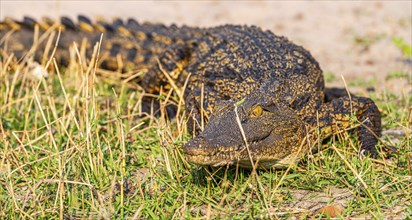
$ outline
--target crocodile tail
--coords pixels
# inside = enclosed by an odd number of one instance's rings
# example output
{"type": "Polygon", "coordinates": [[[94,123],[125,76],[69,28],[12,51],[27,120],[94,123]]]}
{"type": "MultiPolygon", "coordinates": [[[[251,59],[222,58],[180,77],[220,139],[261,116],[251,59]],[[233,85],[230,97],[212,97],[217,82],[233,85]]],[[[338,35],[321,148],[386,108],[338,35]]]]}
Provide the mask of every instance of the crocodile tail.
{"type": "Polygon", "coordinates": [[[145,68],[152,63],[157,62],[156,57],[164,52],[170,44],[178,42],[184,42],[191,37],[192,29],[187,27],[179,28],[173,25],[169,26],[146,23],[140,24],[133,19],[126,20],[116,19],[111,22],[100,20],[93,22],[86,17],[79,15],[77,23],[67,17],[61,17],[60,21],[55,21],[49,18],[44,18],[39,21],[26,17],[21,21],[17,21],[9,18],[7,18],[0,22],[0,49],[8,54],[13,54],[18,60],[22,60],[26,57],[32,58],[37,61],[44,63],[48,61],[55,47],[56,49],[53,56],[59,64],[67,66],[72,56],[69,49],[76,43],[80,52],[84,52],[86,58],[91,58],[94,46],[100,44],[99,66],[105,69],[114,70],[124,70],[145,68]]]}
{"type": "Polygon", "coordinates": [[[85,38],[89,39],[87,46],[87,51],[89,52],[92,44],[94,44],[99,34],[99,31],[91,31],[87,29],[85,25],[77,25],[71,20],[65,17],[61,18],[60,22],[57,22],[49,18],[44,18],[40,22],[28,17],[24,17],[23,21],[18,21],[8,18],[1,22],[0,29],[1,47],[2,51],[8,54],[12,54],[19,60],[23,60],[23,58],[34,58],[36,61],[44,63],[50,56],[55,45],[57,45],[54,57],[59,64],[67,65],[70,59],[70,54],[69,49],[75,41],[80,46],[82,39],[85,38]],[[61,30],[60,38],[58,39],[58,31],[61,30]]]}

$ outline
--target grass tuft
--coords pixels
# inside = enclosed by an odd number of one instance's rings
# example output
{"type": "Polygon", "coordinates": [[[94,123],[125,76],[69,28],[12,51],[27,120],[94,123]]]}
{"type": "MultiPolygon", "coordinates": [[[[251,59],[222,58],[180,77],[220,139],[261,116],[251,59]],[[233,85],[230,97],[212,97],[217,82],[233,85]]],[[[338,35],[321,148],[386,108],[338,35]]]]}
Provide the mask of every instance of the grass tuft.
{"type": "Polygon", "coordinates": [[[186,129],[181,97],[170,94],[160,94],[161,110],[158,116],[142,111],[143,99],[146,94],[132,82],[144,73],[140,71],[123,75],[113,72],[97,69],[94,57],[88,63],[80,54],[81,49],[74,49],[72,64],[63,70],[53,60],[47,69],[49,78],[33,78],[30,66],[14,63],[9,55],[2,56],[0,71],[0,217],[6,219],[61,218],[128,218],[132,219],[197,218],[201,219],[222,218],[248,219],[253,218],[288,218],[293,216],[304,218],[319,215],[326,205],[342,212],[342,218],[366,216],[370,218],[405,217],[412,213],[412,181],[411,98],[389,94],[372,94],[383,114],[384,142],[399,149],[397,153],[389,152],[383,143],[379,145],[382,159],[359,159],[357,152],[359,146],[355,138],[344,132],[332,138],[319,153],[306,155],[300,163],[285,170],[249,171],[235,167],[205,168],[190,164],[185,159],[181,147],[190,137],[186,129]],[[177,118],[170,120],[167,116],[165,106],[171,103],[180,103],[177,118]]]}

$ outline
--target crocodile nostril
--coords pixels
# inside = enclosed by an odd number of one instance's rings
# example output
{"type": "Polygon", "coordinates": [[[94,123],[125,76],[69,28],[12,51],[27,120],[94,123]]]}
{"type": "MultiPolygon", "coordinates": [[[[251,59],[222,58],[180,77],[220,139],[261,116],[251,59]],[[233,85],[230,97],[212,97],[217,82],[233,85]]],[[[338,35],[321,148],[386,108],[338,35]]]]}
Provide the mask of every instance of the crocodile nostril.
{"type": "Polygon", "coordinates": [[[182,148],[183,148],[183,152],[188,155],[200,155],[205,154],[205,152],[200,141],[196,138],[191,140],[185,144],[184,144],[182,148]]]}

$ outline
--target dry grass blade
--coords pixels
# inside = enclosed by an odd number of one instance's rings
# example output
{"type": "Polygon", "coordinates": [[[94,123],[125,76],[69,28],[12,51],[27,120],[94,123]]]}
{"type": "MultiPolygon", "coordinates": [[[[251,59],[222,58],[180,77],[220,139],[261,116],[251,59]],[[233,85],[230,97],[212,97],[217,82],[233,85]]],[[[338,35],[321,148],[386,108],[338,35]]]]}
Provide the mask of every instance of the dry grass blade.
{"type": "MultiPolygon", "coordinates": [[[[159,95],[145,94],[140,87],[132,84],[134,80],[142,76],[144,70],[137,70],[125,74],[98,69],[100,42],[94,49],[92,58],[85,57],[85,40],[71,51],[71,65],[64,69],[53,59],[57,46],[51,39],[59,36],[55,28],[35,38],[37,43],[47,40],[47,46],[42,67],[53,65],[48,79],[34,80],[29,77],[30,70],[26,65],[30,55],[21,63],[16,63],[12,54],[1,51],[0,96],[0,219],[73,218],[110,218],[153,219],[159,218],[192,219],[220,218],[225,219],[284,218],[307,218],[312,207],[300,199],[297,191],[328,194],[328,196],[313,198],[322,200],[324,206],[341,198],[326,190],[332,187],[352,192],[342,200],[346,204],[340,218],[382,218],[386,217],[405,218],[411,214],[411,144],[410,132],[412,120],[411,98],[372,93],[379,107],[387,111],[383,114],[384,129],[399,127],[406,130],[395,144],[400,149],[396,159],[378,160],[358,160],[356,153],[359,147],[353,137],[344,131],[327,143],[318,142],[309,144],[319,146],[320,152],[303,157],[302,162],[289,166],[285,170],[256,171],[256,165],[250,153],[245,134],[236,111],[236,122],[241,132],[253,168],[252,172],[234,167],[223,167],[213,170],[188,164],[180,147],[190,138],[185,126],[187,119],[184,115],[184,92],[189,81],[188,77],[183,88],[175,88],[173,78],[167,78],[173,88],[159,95]],[[142,112],[142,102],[146,99],[160,100],[159,116],[155,116],[153,105],[149,112],[142,112]],[[178,114],[175,119],[168,118],[166,106],[170,104],[178,105],[178,114]],[[409,106],[406,110],[399,106],[409,106]]],[[[2,49],[7,46],[8,33],[0,42],[2,49]]],[[[201,100],[203,106],[206,95],[203,88],[201,100]]],[[[206,121],[199,122],[199,127],[205,125],[206,121]]],[[[199,113],[206,117],[204,109],[199,113]]],[[[171,75],[162,71],[166,78],[171,75]]],[[[392,142],[390,137],[384,141],[392,142]]]]}
{"type": "MultiPolygon", "coordinates": [[[[257,159],[255,163],[252,156],[252,155],[250,151],[247,139],[239,117],[237,109],[238,105],[236,105],[234,106],[234,110],[236,117],[236,121],[241,132],[242,137],[245,145],[246,150],[247,150],[250,162],[252,166],[252,176],[251,174],[252,180],[255,179],[257,180],[258,186],[262,194],[264,191],[264,189],[259,177],[256,172],[257,165],[259,161],[257,159]]],[[[267,212],[269,212],[269,208],[265,197],[262,197],[264,206],[266,207],[267,212]]],[[[252,188],[254,188],[253,185],[253,180],[252,183],[252,188]]],[[[260,196],[259,199],[261,198],[260,196]]]]}
{"type": "Polygon", "coordinates": [[[380,213],[380,209],[378,204],[375,198],[369,189],[368,185],[365,182],[362,177],[353,167],[347,160],[339,151],[333,143],[331,146],[339,156],[344,162],[349,169],[355,174],[356,178],[360,181],[365,190],[368,194],[370,198],[373,202],[375,206],[376,207],[378,212],[380,213]]]}

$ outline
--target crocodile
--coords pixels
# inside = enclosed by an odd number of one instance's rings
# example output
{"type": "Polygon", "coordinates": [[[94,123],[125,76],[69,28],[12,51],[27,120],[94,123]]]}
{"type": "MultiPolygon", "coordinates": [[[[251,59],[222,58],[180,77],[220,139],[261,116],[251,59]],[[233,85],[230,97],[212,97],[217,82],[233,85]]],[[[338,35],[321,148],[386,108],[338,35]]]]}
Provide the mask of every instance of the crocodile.
{"type": "MultiPolygon", "coordinates": [[[[47,47],[47,39],[42,41],[33,36],[60,31],[58,46],[54,54],[56,61],[62,65],[67,65],[70,59],[69,49],[75,41],[79,46],[86,41],[86,56],[92,56],[94,44],[100,43],[99,66],[104,69],[123,71],[139,69],[147,69],[146,74],[135,82],[143,87],[146,92],[153,94],[184,89],[185,112],[187,116],[187,129],[194,137],[181,147],[188,161],[202,166],[218,166],[237,165],[247,168],[267,169],[284,167],[295,163],[324,140],[342,131],[350,131],[355,133],[359,141],[360,147],[359,153],[377,157],[376,146],[381,129],[381,115],[375,103],[369,98],[355,96],[343,89],[338,90],[325,88],[323,74],[319,64],[308,51],[292,42],[286,38],[255,26],[237,25],[226,25],[205,28],[147,23],[140,23],[133,19],[124,20],[116,19],[110,22],[100,20],[92,21],[84,16],[79,16],[77,22],[64,16],[57,22],[47,18],[37,21],[26,16],[21,22],[6,17],[0,24],[0,33],[2,53],[13,54],[17,61],[27,57],[37,60],[48,58],[44,54],[47,47]]],[[[57,38],[55,33],[52,43],[56,42],[57,38]]]]}

